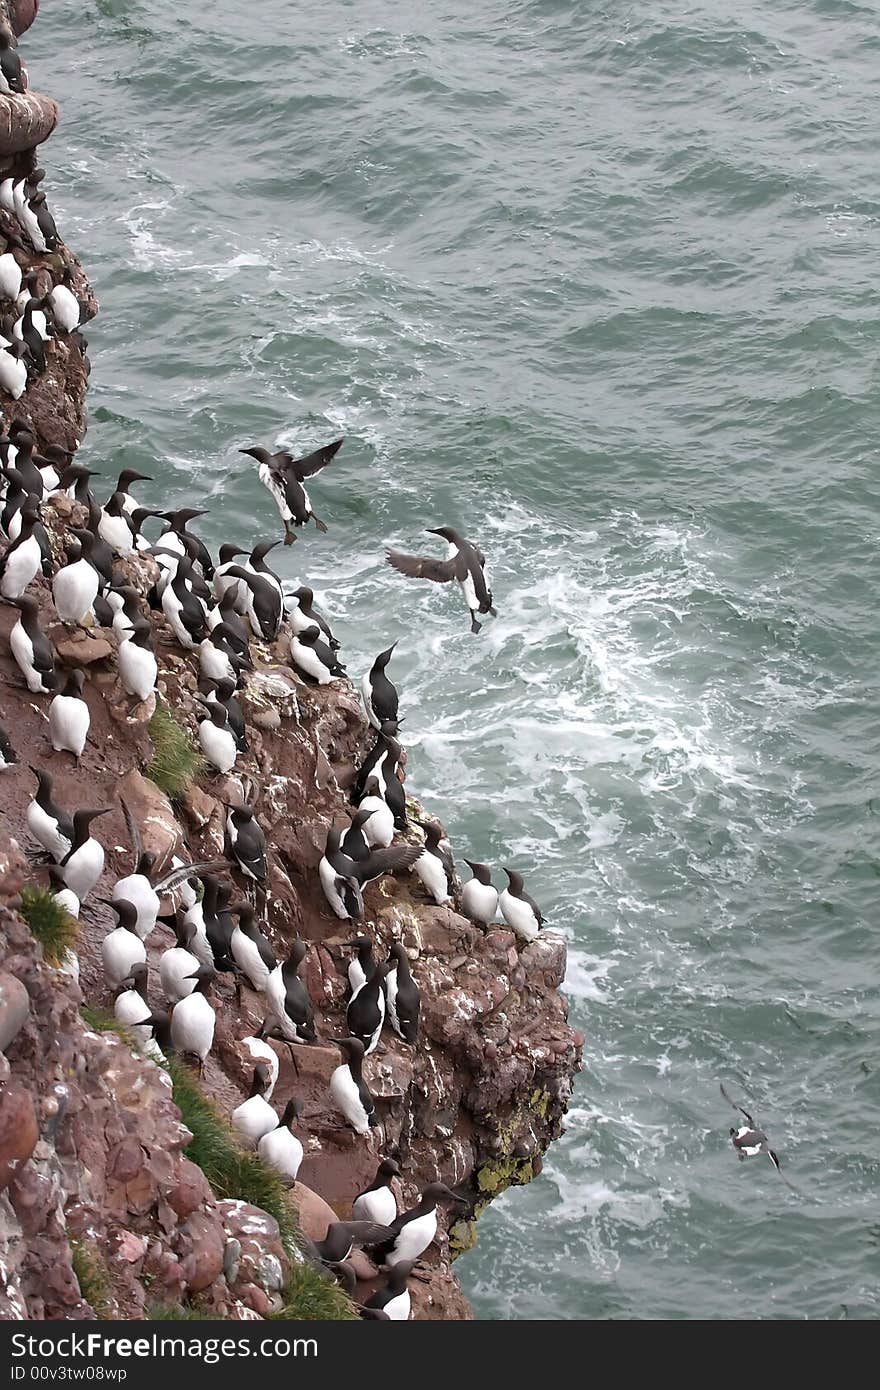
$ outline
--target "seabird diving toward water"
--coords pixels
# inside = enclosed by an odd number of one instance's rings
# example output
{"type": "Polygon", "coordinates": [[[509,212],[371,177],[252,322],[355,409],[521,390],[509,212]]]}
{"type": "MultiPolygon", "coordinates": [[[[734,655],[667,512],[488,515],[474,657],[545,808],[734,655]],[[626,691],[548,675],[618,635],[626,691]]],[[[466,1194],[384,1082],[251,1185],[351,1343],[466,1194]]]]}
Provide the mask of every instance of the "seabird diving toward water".
{"type": "Polygon", "coordinates": [[[344,441],[339,439],[296,460],[288,451],[280,451],[273,454],[261,447],[251,447],[238,451],[255,459],[259,465],[260,480],[273,496],[285,527],[285,545],[292,544],[296,538],[292,527],[305,526],[311,518],[321,532],[327,532],[326,524],[315,515],[303,480],[315,475],[332,461],[344,441]]]}
{"type": "Polygon", "coordinates": [[[748,1124],[731,1127],[729,1133],[735,1150],[740,1161],[763,1154],[768,1157],[785,1183],[794,1190],[799,1191],[782,1171],[780,1161],[776,1153],[769,1146],[768,1137],[757,1125],[752,1116],[733,1100],[722,1082],[719,1089],[726,1101],[745,1118],[748,1124]]]}
{"type": "Polygon", "coordinates": [[[471,633],[478,633],[482,626],[477,615],[489,614],[497,616],[485,571],[486,563],[485,557],[480,549],[462,537],[452,527],[428,528],[426,533],[440,536],[448,542],[447,558],[443,560],[410,555],[394,550],[387,551],[387,562],[399,572],[409,577],[428,579],[440,583],[447,583],[457,579],[471,615],[471,633]]]}

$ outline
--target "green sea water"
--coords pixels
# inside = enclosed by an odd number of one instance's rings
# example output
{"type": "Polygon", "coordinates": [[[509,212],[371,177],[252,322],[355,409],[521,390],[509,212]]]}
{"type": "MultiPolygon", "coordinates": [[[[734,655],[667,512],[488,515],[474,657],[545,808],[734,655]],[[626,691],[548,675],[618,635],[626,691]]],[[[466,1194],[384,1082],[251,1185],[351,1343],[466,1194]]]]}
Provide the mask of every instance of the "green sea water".
{"type": "Polygon", "coordinates": [[[22,44],[33,86],[61,99],[63,122],[45,152],[48,194],[62,232],[88,265],[103,306],[89,333],[93,366],[87,461],[108,476],[127,465],[155,475],[144,501],[209,506],[203,536],[254,541],[278,530],[278,517],[239,446],[283,443],[301,452],[344,433],[346,446],[311,492],[330,528],[277,555],[285,578],[311,584],[332,617],[354,676],[394,639],[413,790],[448,823],[458,855],[520,866],[551,927],[568,937],[571,1015],[588,1039],[567,1128],[538,1181],[495,1204],[458,1270],[480,1318],[876,1318],[878,1311],[878,875],[878,375],[880,227],[876,127],[880,82],[878,6],[840,1],[615,5],[561,0],[326,4],[48,0],[22,44]],[[491,560],[499,616],[475,640],[455,596],[396,576],[382,564],[384,544],[431,548],[423,528],[449,522],[479,540],[491,560]],[[790,1192],[767,1162],[736,1163],[721,1079],[755,1111],[801,1193],[790,1192]]]}

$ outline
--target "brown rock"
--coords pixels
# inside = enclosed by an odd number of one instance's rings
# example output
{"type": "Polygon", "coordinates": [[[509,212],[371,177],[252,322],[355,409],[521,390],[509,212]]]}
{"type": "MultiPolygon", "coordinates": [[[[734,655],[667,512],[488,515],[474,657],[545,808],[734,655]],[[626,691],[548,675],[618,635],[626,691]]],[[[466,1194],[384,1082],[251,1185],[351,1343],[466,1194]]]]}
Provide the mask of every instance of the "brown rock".
{"type": "Polygon", "coordinates": [[[30,1009],[29,997],[25,986],[14,976],[5,972],[0,972],[0,1051],[4,1052],[16,1037],[27,1019],[30,1009]]]}
{"type": "Polygon", "coordinates": [[[332,1207],[314,1191],[300,1182],[295,1182],[291,1190],[291,1194],[298,1211],[301,1229],[311,1240],[324,1240],[330,1225],[338,1219],[332,1207]]]}
{"type": "Polygon", "coordinates": [[[0,1189],[5,1189],[21,1163],[30,1158],[39,1138],[39,1132],[36,1113],[32,1096],[24,1086],[13,1080],[6,1083],[0,1091],[0,1189]]]}
{"type": "Polygon", "coordinates": [[[208,824],[218,807],[218,802],[206,793],[197,784],[193,784],[188,788],[182,803],[184,811],[191,823],[200,829],[208,824]]]}
{"type": "Polygon", "coordinates": [[[225,1239],[222,1226],[215,1217],[196,1212],[189,1217],[180,1229],[179,1238],[179,1253],[181,1257],[181,1272],[185,1285],[192,1294],[208,1288],[222,1274],[225,1245],[225,1239]]]}
{"type": "Polygon", "coordinates": [[[182,845],[182,834],[170,802],[163,792],[152,782],[134,768],[123,777],[118,786],[118,796],[125,800],[140,830],[145,851],[153,853],[156,857],[157,869],[166,865],[182,845]]]}
{"type": "Polygon", "coordinates": [[[63,664],[73,667],[81,667],[90,665],[100,661],[108,660],[113,655],[113,648],[110,642],[104,637],[86,635],[82,633],[70,634],[61,629],[53,629],[51,633],[57,656],[63,664]]]}
{"type": "Polygon", "coordinates": [[[204,1205],[213,1200],[213,1195],[203,1171],[184,1157],[179,1163],[177,1183],[168,1196],[167,1201],[179,1218],[184,1219],[204,1205]]]}
{"type": "Polygon", "coordinates": [[[138,1139],[132,1135],[123,1140],[108,1156],[108,1170],[119,1182],[128,1183],[140,1173],[144,1165],[145,1159],[145,1153],[138,1139]]]}

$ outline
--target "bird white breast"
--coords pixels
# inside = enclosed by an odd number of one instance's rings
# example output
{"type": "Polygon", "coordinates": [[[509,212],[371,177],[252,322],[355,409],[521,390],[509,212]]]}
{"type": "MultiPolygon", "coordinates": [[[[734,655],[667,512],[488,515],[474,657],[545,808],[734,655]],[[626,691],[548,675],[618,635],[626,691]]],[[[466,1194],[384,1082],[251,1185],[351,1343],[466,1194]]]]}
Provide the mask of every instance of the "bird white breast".
{"type": "Polygon", "coordinates": [[[288,522],[292,519],[292,513],[288,506],[283,488],[276,481],[267,465],[261,464],[259,468],[259,476],[261,481],[269,490],[275,501],[283,521],[288,522]]]}
{"type": "Polygon", "coordinates": [[[438,905],[449,901],[448,885],[446,872],[437,856],[425,850],[412,867],[427,891],[438,905]]]}
{"type": "Polygon", "coordinates": [[[384,1311],[390,1320],[409,1320],[411,1311],[411,1299],[409,1290],[405,1289],[402,1293],[394,1297],[384,1304],[384,1311]]]}
{"type": "Polygon", "coordinates": [[[146,953],[143,943],[132,933],[121,926],[107,933],[101,944],[101,951],[105,974],[109,987],[113,990],[130,975],[133,967],[146,961],[146,953]]]}
{"type": "Polygon", "coordinates": [[[49,727],[51,740],[54,751],[69,751],[79,758],[82,754],[90,725],[90,716],[88,707],[85,701],[78,697],[58,695],[52,700],[49,711],[49,727]]]}
{"type": "Polygon", "coordinates": [[[369,1118],[361,1100],[358,1089],[348,1065],[344,1063],[333,1071],[330,1079],[329,1088],[331,1098],[349,1123],[359,1134],[368,1134],[370,1129],[369,1118]]]}
{"type": "Polygon", "coordinates": [[[65,623],[81,623],[90,611],[98,592],[99,584],[99,575],[87,560],[80,559],[58,571],[53,581],[53,601],[59,617],[65,623]]]}
{"type": "MultiPolygon", "coordinates": [[[[42,310],[34,310],[31,316],[32,327],[37,331],[42,341],[49,341],[46,316],[42,310]]],[[[13,327],[13,338],[19,341],[23,341],[23,312],[22,317],[17,320],[13,327]]],[[[25,302],[20,305],[23,311],[30,296],[26,291],[20,298],[25,302]]]]}
{"type": "Polygon", "coordinates": [[[499,896],[499,903],[505,922],[519,937],[527,942],[535,941],[539,932],[539,926],[532,908],[522,900],[512,895],[506,888],[499,896]]]}
{"type": "Polygon", "coordinates": [[[230,771],[236,762],[237,748],[234,737],[228,729],[220,729],[208,718],[199,723],[199,742],[205,756],[217,770],[223,773],[230,771]]]}
{"type": "Polygon", "coordinates": [[[215,681],[227,679],[235,680],[235,671],[227,653],[218,648],[209,638],[205,638],[200,645],[200,669],[206,678],[215,681]]]}
{"type": "Polygon", "coordinates": [[[78,919],[81,905],[79,899],[73,891],[67,888],[63,888],[53,894],[54,901],[73,917],[78,919]]]}
{"type": "Polygon", "coordinates": [[[269,1085],[263,1094],[266,1101],[270,1100],[277,1082],[279,1071],[279,1059],[273,1048],[265,1041],[254,1036],[248,1036],[241,1040],[240,1045],[246,1049],[251,1060],[255,1065],[260,1062],[264,1063],[269,1069],[269,1085]]]}
{"type": "Polygon", "coordinates": [[[289,611],[288,615],[291,625],[294,634],[301,632],[310,627],[318,625],[313,620],[305,616],[297,600],[289,611]]]}
{"type": "Polygon", "coordinates": [[[231,1117],[231,1123],[236,1132],[253,1144],[257,1143],[260,1139],[278,1126],[278,1116],[270,1104],[260,1095],[250,1097],[233,1111],[231,1117]]]}
{"type": "Polygon", "coordinates": [[[462,891],[461,904],[463,913],[470,918],[478,922],[485,923],[492,922],[498,910],[499,895],[496,889],[490,885],[482,884],[478,879],[474,878],[466,883],[462,891]]]}
{"type": "Polygon", "coordinates": [[[6,300],[14,300],[21,290],[21,269],[11,252],[7,252],[0,256],[0,295],[6,300]]]}
{"type": "Polygon", "coordinates": [[[303,1158],[303,1146],[299,1139],[285,1126],[280,1126],[259,1139],[258,1150],[261,1158],[290,1181],[295,1181],[303,1158]]]}
{"type": "Polygon", "coordinates": [[[66,285],[58,285],[51,291],[50,298],[56,322],[66,332],[71,332],[78,327],[80,316],[80,306],[75,296],[66,285]]]}
{"type": "Polygon", "coordinates": [[[64,867],[65,884],[73,890],[82,902],[95,885],[103,872],[105,855],[102,845],[91,836],[67,861],[64,867]]]}
{"type": "Polygon", "coordinates": [[[363,679],[361,687],[363,701],[368,720],[371,725],[379,731],[381,726],[374,712],[371,695],[372,695],[372,690],[369,673],[363,679]]]}
{"type": "MultiPolygon", "coordinates": [[[[242,580],[226,574],[227,566],[222,566],[215,571],[213,583],[215,595],[219,604],[228,592],[231,596],[233,608],[243,616],[247,611],[247,599],[249,592],[249,586],[242,580]]],[[[238,565],[239,561],[230,561],[230,565],[234,564],[238,565]]]]}
{"type": "Polygon", "coordinates": [[[265,991],[270,977],[270,971],[262,959],[257,945],[236,926],[232,934],[230,947],[233,958],[254,989],[261,992],[265,991]]]}
{"type": "Polygon", "coordinates": [[[349,962],[347,971],[351,992],[351,998],[355,997],[363,987],[366,982],[366,976],[359,960],[356,956],[355,958],[349,962]]]}
{"type": "Polygon", "coordinates": [[[476,593],[475,584],[469,570],[466,577],[460,581],[460,586],[467,605],[473,611],[477,611],[480,605],[476,593]]]}
{"type": "Polygon", "coordinates": [[[12,653],[24,676],[29,689],[33,693],[44,693],[43,677],[36,669],[33,664],[33,647],[30,639],[19,619],[10,633],[9,643],[12,653]]]}
{"type": "Polygon", "coordinates": [[[406,1261],[417,1259],[430,1245],[437,1233],[437,1216],[436,1209],[415,1218],[404,1226],[397,1239],[394,1248],[386,1257],[386,1264],[390,1267],[406,1261]]]}
{"type": "Polygon", "coordinates": [[[136,990],[128,990],[118,996],[114,1005],[115,1017],[130,1030],[141,1049],[145,1048],[152,1039],[152,1030],[150,1026],[142,1027],[143,1021],[151,1016],[151,1010],[136,990]]]}
{"type": "Polygon", "coordinates": [[[391,1189],[387,1185],[358,1196],[353,1203],[352,1212],[355,1219],[375,1222],[381,1225],[390,1225],[397,1217],[397,1201],[391,1189]]]}
{"type": "Polygon", "coordinates": [[[402,1036],[396,1005],[398,988],[397,975],[398,971],[396,963],[394,968],[387,973],[384,983],[385,987],[386,1009],[387,1016],[395,1032],[402,1036]]]}
{"type": "Polygon", "coordinates": [[[114,902],[129,901],[137,910],[136,929],[138,936],[143,940],[147,938],[155,927],[161,903],[158,895],[145,875],[135,873],[119,880],[112,889],[111,897],[114,902]]]}
{"type": "Polygon", "coordinates": [[[342,899],[335,886],[338,876],[326,857],[322,857],[319,866],[319,877],[327,900],[336,915],[344,920],[349,918],[349,914],[342,899]]]}
{"type": "MultiPolygon", "coordinates": [[[[114,614],[112,622],[112,630],[117,641],[120,645],[129,639],[133,630],[133,623],[120,604],[114,614]]],[[[107,594],[107,600],[112,604],[114,599],[118,599],[118,595],[107,594]]]]}
{"type": "Polygon", "coordinates": [[[9,555],[0,584],[0,593],[5,598],[16,598],[21,597],[38,572],[41,562],[41,554],[39,544],[35,537],[31,536],[9,555]]]}
{"type": "Polygon", "coordinates": [[[27,369],[25,363],[20,359],[13,358],[7,351],[0,351],[0,387],[16,401],[20,398],[27,386],[27,369]]]}
{"type": "Polygon", "coordinates": [[[358,811],[371,810],[373,813],[362,828],[365,840],[370,847],[390,847],[395,830],[393,813],[382,798],[370,796],[364,798],[358,805],[358,811]]]}
{"type": "Polygon", "coordinates": [[[0,185],[0,205],[7,211],[11,213],[15,211],[15,207],[13,195],[14,181],[11,177],[3,179],[0,185]]]}
{"type": "Polygon", "coordinates": [[[146,700],[155,688],[158,674],[157,662],[154,653],[130,641],[126,641],[118,648],[117,659],[120,679],[125,690],[142,701],[146,700]]]}
{"type": "Polygon", "coordinates": [[[46,813],[36,800],[29,802],[26,814],[26,822],[30,832],[58,863],[65,858],[71,847],[71,842],[59,832],[56,821],[46,813]]]}
{"type": "Polygon", "coordinates": [[[119,554],[130,554],[133,548],[132,533],[129,525],[124,517],[112,516],[102,511],[98,526],[98,535],[119,554]]]}
{"type": "Polygon", "coordinates": [[[193,649],[195,645],[193,638],[183,624],[180,618],[182,604],[169,584],[162,592],[162,607],[167,621],[181,645],[188,649],[193,649]]]}
{"type": "Polygon", "coordinates": [[[43,484],[44,490],[47,494],[53,494],[59,490],[60,477],[57,471],[53,465],[49,464],[41,467],[40,472],[43,484]]]}
{"type": "Polygon", "coordinates": [[[173,1044],[176,1050],[198,1056],[203,1063],[211,1048],[216,1020],[213,1008],[201,992],[197,992],[179,1001],[173,1009],[171,1019],[171,1035],[173,1044]]]}
{"type": "Polygon", "coordinates": [[[186,948],[174,947],[164,951],[159,961],[159,979],[164,993],[172,1005],[187,997],[194,991],[197,981],[186,977],[193,975],[199,968],[200,963],[195,955],[186,948]]]}
{"type": "Polygon", "coordinates": [[[14,193],[18,218],[20,224],[30,240],[35,250],[40,253],[46,253],[48,248],[39,226],[38,219],[28,204],[23,199],[23,194],[20,198],[14,193]]]}
{"type": "Polygon", "coordinates": [[[331,683],[334,679],[313,648],[301,643],[294,633],[290,641],[290,652],[291,658],[297,667],[317,680],[321,684],[331,683]]]}

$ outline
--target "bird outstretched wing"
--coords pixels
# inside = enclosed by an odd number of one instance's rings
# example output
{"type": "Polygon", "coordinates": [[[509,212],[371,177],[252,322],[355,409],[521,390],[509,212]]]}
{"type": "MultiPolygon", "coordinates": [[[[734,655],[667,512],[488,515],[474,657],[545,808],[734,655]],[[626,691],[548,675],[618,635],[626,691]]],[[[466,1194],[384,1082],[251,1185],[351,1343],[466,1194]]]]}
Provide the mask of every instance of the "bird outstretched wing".
{"type": "Polygon", "coordinates": [[[409,555],[395,550],[387,550],[387,561],[395,569],[408,577],[427,579],[439,583],[447,583],[457,578],[463,577],[463,568],[460,555],[456,555],[446,560],[409,555]]]}
{"type": "Polygon", "coordinates": [[[353,876],[361,883],[369,882],[383,874],[410,867],[422,854],[424,846],[402,845],[394,845],[387,848],[375,850],[370,854],[368,859],[355,865],[353,876]]]}
{"type": "Polygon", "coordinates": [[[300,481],[317,473],[323,468],[330,463],[345,441],[341,438],[328,444],[297,460],[292,460],[292,468],[295,474],[300,481]]]}
{"type": "Polygon", "coordinates": [[[731,1107],[743,1115],[752,1129],[757,1129],[757,1126],[752,1116],[737,1103],[733,1101],[722,1082],[720,1088],[722,1095],[731,1107]]]}
{"type": "Polygon", "coordinates": [[[170,892],[192,877],[198,877],[206,873],[219,873],[228,867],[227,860],[213,860],[209,861],[198,861],[175,869],[153,883],[154,891],[160,894],[170,892]]]}

